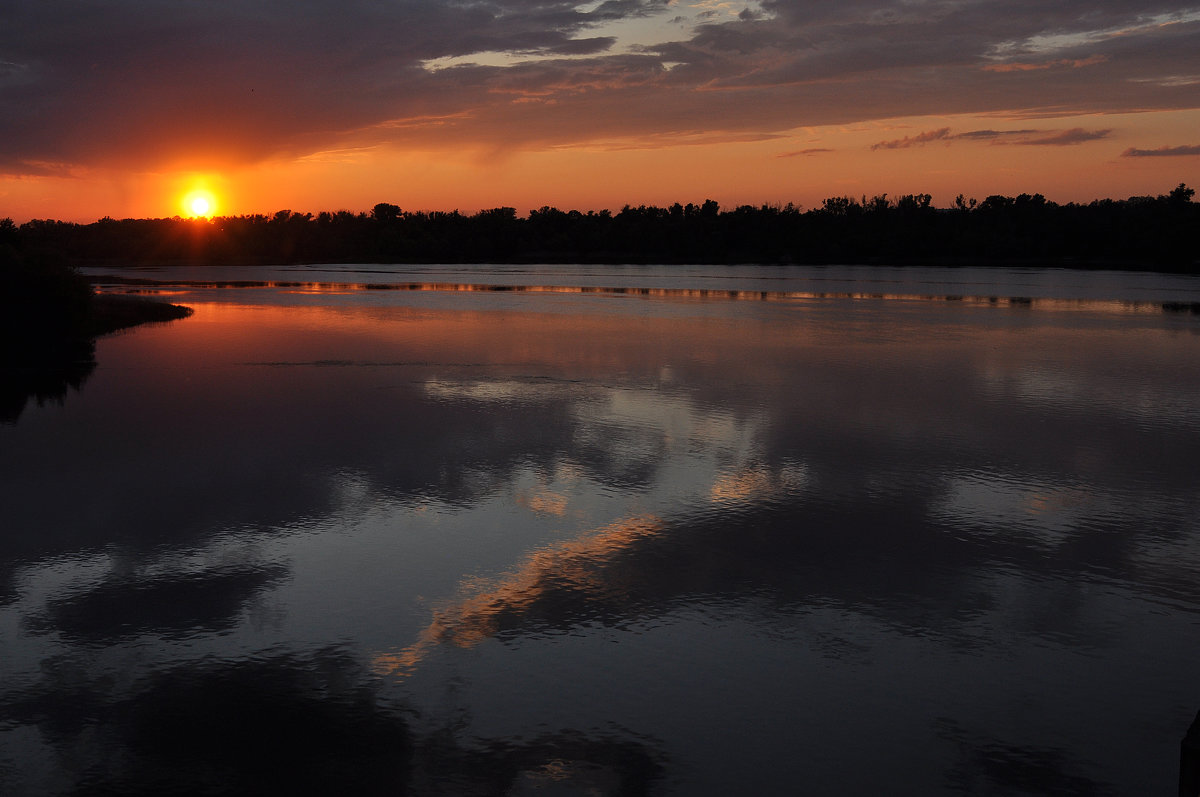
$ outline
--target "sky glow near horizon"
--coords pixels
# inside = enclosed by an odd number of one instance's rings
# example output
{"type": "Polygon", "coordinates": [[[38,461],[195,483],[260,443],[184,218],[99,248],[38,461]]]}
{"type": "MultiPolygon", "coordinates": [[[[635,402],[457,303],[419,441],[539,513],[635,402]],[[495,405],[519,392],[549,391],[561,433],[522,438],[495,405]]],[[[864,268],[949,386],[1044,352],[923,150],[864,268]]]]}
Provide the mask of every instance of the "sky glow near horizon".
{"type": "Polygon", "coordinates": [[[956,196],[1040,192],[1059,202],[1166,192],[1179,183],[1200,184],[1200,3],[1171,1],[848,0],[834,5],[806,0],[743,2],[664,0],[413,0],[328,3],[251,0],[235,5],[193,4],[164,7],[141,0],[71,7],[19,0],[0,9],[0,217],[70,219],[175,215],[182,196],[203,181],[225,214],[369,208],[382,200],[410,209],[477,209],[498,206],[594,209],[715,199],[724,206],[792,202],[809,208],[828,195],[929,192],[944,207],[956,196]]]}

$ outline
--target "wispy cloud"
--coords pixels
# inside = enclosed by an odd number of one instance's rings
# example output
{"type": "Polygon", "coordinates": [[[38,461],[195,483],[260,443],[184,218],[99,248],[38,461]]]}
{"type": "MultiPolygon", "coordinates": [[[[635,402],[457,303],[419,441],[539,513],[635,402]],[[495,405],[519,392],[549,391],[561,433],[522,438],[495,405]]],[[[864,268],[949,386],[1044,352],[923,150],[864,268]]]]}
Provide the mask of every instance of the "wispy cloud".
{"type": "Polygon", "coordinates": [[[934,142],[951,142],[960,140],[977,141],[989,141],[994,144],[1025,146],[1069,146],[1106,138],[1112,133],[1111,129],[1088,130],[1083,128],[1073,128],[1065,130],[1049,131],[1033,129],[1009,130],[978,130],[952,134],[950,127],[946,127],[920,133],[914,136],[879,142],[870,146],[872,150],[908,148],[934,142]]]}
{"type": "Polygon", "coordinates": [[[971,131],[955,134],[954,138],[958,139],[977,140],[993,140],[1002,139],[1008,137],[1016,137],[1027,136],[1040,133],[1040,130],[1032,129],[1004,130],[1002,131],[987,129],[971,131]]]}
{"type": "Polygon", "coordinates": [[[903,149],[918,146],[937,141],[946,141],[952,139],[951,128],[945,127],[939,129],[923,132],[915,136],[879,142],[871,146],[871,150],[890,149],[903,149]]]}
{"type": "Polygon", "coordinates": [[[983,71],[1003,73],[1008,72],[1019,72],[1038,71],[1059,68],[1081,68],[1106,62],[1109,57],[1101,55],[1095,55],[1086,58],[1078,59],[1061,59],[1039,62],[1010,62],[989,64],[982,67],[983,71]]]}
{"type": "Polygon", "coordinates": [[[1072,129],[1055,132],[1043,136],[1033,137],[1012,142],[1016,144],[1035,146],[1069,146],[1107,138],[1111,133],[1112,129],[1088,130],[1081,128],[1072,128],[1072,129]]]}
{"type": "Polygon", "coordinates": [[[1200,83],[1200,75],[1169,75],[1156,77],[1140,78],[1129,78],[1130,82],[1141,83],[1147,83],[1165,87],[1171,87],[1194,86],[1200,83]]]}
{"type": "Polygon", "coordinates": [[[1122,157],[1165,157],[1188,156],[1196,156],[1200,155],[1200,145],[1184,145],[1180,146],[1164,146],[1154,149],[1147,149],[1129,148],[1122,153],[1122,157]]]}
{"type": "Polygon", "coordinates": [[[809,148],[800,150],[787,152],[778,154],[776,157],[781,158],[788,158],[800,156],[808,156],[825,153],[833,152],[834,150],[830,148],[809,148]]]}

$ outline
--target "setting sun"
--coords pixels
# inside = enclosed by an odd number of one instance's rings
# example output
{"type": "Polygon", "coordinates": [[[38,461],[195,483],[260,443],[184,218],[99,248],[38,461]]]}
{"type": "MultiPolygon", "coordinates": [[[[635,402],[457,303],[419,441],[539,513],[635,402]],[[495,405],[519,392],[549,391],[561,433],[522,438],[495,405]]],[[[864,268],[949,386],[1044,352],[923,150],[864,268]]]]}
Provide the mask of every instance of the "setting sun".
{"type": "Polygon", "coordinates": [[[206,191],[197,190],[189,193],[184,197],[182,202],[186,215],[193,217],[210,217],[215,211],[216,203],[212,194],[206,191]]]}

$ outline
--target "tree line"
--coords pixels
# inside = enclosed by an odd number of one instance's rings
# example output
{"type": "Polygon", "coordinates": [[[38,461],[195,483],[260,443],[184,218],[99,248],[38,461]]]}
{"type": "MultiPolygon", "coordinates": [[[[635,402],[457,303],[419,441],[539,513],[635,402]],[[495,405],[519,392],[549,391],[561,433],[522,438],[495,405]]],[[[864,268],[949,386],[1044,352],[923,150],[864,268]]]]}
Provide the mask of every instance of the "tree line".
{"type": "Polygon", "coordinates": [[[160,264],[269,264],[343,262],[414,263],[511,262],[641,263],[761,263],[1016,264],[1197,270],[1200,235],[1200,203],[1193,203],[1194,190],[1182,184],[1166,194],[1061,205],[1035,194],[967,199],[960,194],[951,208],[934,208],[930,194],[863,197],[831,197],[807,211],[795,205],[740,206],[723,211],[715,201],[582,212],[544,207],[520,217],[512,207],[492,208],[470,215],[457,212],[405,211],[395,204],[379,203],[369,212],[276,213],[197,219],[104,219],[88,224],[36,219],[19,225],[0,218],[0,264],[27,254],[75,265],[160,264]]]}

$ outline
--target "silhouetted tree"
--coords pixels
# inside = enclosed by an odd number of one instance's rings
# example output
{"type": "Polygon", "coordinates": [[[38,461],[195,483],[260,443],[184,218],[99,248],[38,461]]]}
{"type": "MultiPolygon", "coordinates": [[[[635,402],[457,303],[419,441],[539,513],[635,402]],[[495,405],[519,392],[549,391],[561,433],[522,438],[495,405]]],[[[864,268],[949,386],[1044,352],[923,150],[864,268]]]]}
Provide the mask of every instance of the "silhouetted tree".
{"type": "Polygon", "coordinates": [[[387,203],[378,203],[372,209],[372,217],[376,222],[383,223],[388,223],[396,221],[400,217],[401,210],[399,206],[387,203]]]}

